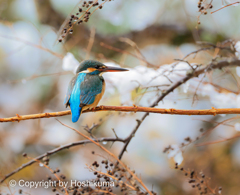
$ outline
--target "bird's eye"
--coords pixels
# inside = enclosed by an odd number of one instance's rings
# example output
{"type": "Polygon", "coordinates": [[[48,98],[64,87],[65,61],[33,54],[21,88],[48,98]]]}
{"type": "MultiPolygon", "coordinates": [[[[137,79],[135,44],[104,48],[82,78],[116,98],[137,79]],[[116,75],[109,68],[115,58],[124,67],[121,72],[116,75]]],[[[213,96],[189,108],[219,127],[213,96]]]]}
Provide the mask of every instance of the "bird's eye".
{"type": "Polygon", "coordinates": [[[96,65],[95,68],[98,69],[104,69],[105,67],[106,66],[96,65]]]}
{"type": "Polygon", "coordinates": [[[99,65],[96,65],[95,68],[98,69],[102,66],[99,65]]]}

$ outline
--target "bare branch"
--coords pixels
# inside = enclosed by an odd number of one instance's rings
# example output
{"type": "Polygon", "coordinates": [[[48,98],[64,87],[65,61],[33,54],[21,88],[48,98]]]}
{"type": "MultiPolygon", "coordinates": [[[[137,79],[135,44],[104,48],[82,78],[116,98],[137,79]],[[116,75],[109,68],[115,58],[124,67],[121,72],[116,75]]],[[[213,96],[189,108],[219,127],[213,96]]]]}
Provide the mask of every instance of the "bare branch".
{"type": "MultiPolygon", "coordinates": [[[[91,143],[93,143],[89,140],[83,140],[81,141],[75,142],[64,145],[60,147],[56,148],[41,155],[26,163],[21,165],[21,166],[10,173],[4,176],[4,177],[1,181],[0,179],[0,183],[2,183],[7,179],[13,175],[17,173],[27,167],[33,164],[38,160],[38,161],[43,159],[44,157],[48,157],[61,151],[67,149],[77,146],[86,144],[91,143]]],[[[122,142],[126,141],[124,139],[116,138],[101,138],[97,139],[93,139],[94,141],[99,142],[122,142]]]]}
{"type": "MultiPolygon", "coordinates": [[[[236,66],[240,66],[240,60],[233,58],[234,59],[224,60],[217,62],[214,61],[209,64],[205,67],[195,71],[191,71],[193,72],[191,74],[187,74],[186,77],[182,78],[181,80],[177,82],[173,85],[160,96],[150,107],[154,107],[158,105],[159,102],[163,100],[166,96],[172,92],[177,88],[188,81],[189,80],[194,77],[198,77],[200,75],[205,72],[208,72],[214,69],[220,69],[224,67],[236,66]]],[[[125,143],[119,155],[119,159],[121,159],[123,155],[126,150],[128,145],[142,123],[149,114],[150,113],[145,113],[141,119],[140,121],[138,118],[137,123],[137,125],[136,126],[131,133],[127,138],[128,141],[125,143]]],[[[187,57],[186,55],[185,58],[187,57]]]]}

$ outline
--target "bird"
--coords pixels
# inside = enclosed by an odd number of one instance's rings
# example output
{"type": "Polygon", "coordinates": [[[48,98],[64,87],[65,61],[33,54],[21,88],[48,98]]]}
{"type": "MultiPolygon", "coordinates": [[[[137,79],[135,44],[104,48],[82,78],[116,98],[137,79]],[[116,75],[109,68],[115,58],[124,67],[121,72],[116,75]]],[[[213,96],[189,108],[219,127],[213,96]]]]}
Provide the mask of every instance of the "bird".
{"type": "Polygon", "coordinates": [[[107,66],[100,62],[95,60],[85,60],[81,62],[76,71],[76,75],[70,81],[64,103],[66,107],[70,106],[72,117],[72,121],[73,123],[77,122],[83,110],[94,108],[97,106],[103,95],[105,90],[105,82],[102,74],[106,72],[113,72],[128,71],[128,69],[117,67],[111,66],[107,66]]]}

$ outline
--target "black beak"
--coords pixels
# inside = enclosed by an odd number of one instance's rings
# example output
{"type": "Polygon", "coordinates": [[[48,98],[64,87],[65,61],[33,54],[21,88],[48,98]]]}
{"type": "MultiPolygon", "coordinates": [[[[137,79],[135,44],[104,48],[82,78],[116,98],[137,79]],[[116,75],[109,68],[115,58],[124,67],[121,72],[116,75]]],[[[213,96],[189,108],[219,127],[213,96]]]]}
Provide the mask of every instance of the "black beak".
{"type": "Polygon", "coordinates": [[[102,72],[117,72],[126,71],[130,71],[127,69],[117,67],[105,66],[107,68],[102,69],[98,69],[102,72]]]}

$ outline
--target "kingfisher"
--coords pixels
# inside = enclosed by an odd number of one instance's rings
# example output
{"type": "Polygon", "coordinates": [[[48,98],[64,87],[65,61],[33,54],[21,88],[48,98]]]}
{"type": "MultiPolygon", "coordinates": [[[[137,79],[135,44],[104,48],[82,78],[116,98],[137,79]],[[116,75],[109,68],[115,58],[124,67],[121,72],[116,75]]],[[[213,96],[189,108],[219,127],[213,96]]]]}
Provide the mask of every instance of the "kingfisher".
{"type": "Polygon", "coordinates": [[[76,71],[76,75],[72,79],[69,84],[67,94],[64,103],[66,105],[66,109],[69,105],[71,110],[72,116],[72,122],[77,122],[83,110],[91,109],[96,107],[103,95],[105,90],[105,82],[102,74],[106,72],[113,72],[128,71],[128,69],[120,68],[119,67],[107,66],[100,62],[93,60],[86,60],[81,62],[76,71]]]}

